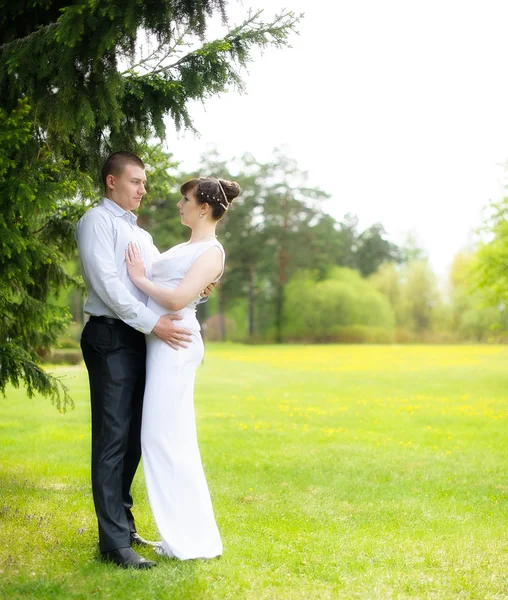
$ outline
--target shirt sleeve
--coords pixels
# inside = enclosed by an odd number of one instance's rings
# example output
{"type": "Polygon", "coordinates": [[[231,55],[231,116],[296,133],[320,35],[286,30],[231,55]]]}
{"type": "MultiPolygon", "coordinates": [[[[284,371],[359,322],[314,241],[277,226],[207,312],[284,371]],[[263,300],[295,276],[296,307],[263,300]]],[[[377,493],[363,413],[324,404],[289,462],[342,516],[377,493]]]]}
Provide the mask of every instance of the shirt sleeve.
{"type": "Polygon", "coordinates": [[[146,334],[151,332],[159,319],[158,315],[148,308],[133,295],[119,277],[115,260],[114,242],[112,229],[106,218],[96,212],[85,215],[76,228],[76,238],[83,271],[86,278],[95,292],[108,307],[123,321],[134,328],[146,334]]]}

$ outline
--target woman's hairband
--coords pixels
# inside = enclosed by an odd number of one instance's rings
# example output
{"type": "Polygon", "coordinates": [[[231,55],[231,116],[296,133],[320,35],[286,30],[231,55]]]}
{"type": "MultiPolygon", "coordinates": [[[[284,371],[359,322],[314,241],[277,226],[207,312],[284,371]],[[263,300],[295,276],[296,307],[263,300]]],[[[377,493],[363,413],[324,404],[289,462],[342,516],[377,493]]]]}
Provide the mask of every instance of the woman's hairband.
{"type": "Polygon", "coordinates": [[[220,184],[220,180],[217,179],[217,182],[224,196],[225,202],[225,206],[220,200],[219,202],[224,209],[227,210],[228,210],[229,206],[228,202],[227,197],[221,183],[220,184]]]}
{"type": "Polygon", "coordinates": [[[229,206],[229,205],[226,194],[219,180],[215,180],[219,186],[220,190],[221,190],[225,200],[225,205],[220,198],[216,198],[215,196],[211,196],[208,194],[203,194],[207,197],[205,198],[210,198],[215,201],[219,203],[224,209],[224,210],[228,210],[229,206]]]}

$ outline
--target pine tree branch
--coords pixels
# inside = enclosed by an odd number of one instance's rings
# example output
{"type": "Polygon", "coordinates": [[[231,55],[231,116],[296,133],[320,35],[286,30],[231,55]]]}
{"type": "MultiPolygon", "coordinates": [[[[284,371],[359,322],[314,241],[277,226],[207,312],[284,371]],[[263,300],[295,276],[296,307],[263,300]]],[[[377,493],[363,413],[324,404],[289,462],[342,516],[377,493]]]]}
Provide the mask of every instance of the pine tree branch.
{"type": "MultiPolygon", "coordinates": [[[[304,16],[301,14],[297,16],[292,11],[285,11],[275,17],[273,22],[269,24],[257,21],[264,10],[259,10],[253,13],[249,12],[249,17],[238,26],[234,28],[222,38],[212,41],[180,58],[172,64],[166,65],[160,69],[156,68],[140,76],[141,77],[168,74],[172,70],[180,67],[202,54],[203,48],[222,47],[222,51],[227,51],[235,56],[242,65],[245,61],[237,47],[237,43],[241,41],[249,44],[256,43],[262,47],[269,45],[279,46],[284,45],[288,32],[294,30],[294,26],[304,16]],[[271,35],[271,39],[267,39],[267,35],[271,35]]],[[[133,73],[131,69],[121,74],[133,73]]],[[[168,52],[166,57],[172,53],[168,52]]],[[[184,37],[184,33],[180,39],[184,37]]]]}
{"type": "Polygon", "coordinates": [[[67,386],[63,383],[62,378],[47,373],[33,361],[30,355],[23,349],[10,342],[0,344],[0,355],[4,361],[0,365],[0,393],[5,396],[7,382],[18,388],[21,380],[25,384],[28,397],[32,398],[36,392],[49,397],[59,412],[65,413],[69,407],[74,409],[74,403],[69,393],[67,386]]]}
{"type": "Polygon", "coordinates": [[[151,54],[130,67],[124,71],[120,73],[120,75],[135,74],[135,69],[148,64],[152,60],[157,58],[158,62],[153,68],[150,68],[148,72],[152,73],[159,67],[162,62],[170,56],[175,53],[176,49],[182,46],[190,46],[190,44],[185,42],[185,38],[191,33],[191,28],[185,28],[183,32],[179,34],[179,36],[164,52],[162,57],[159,55],[166,45],[163,41],[151,54]]]}
{"type": "Polygon", "coordinates": [[[28,35],[5,43],[0,46],[0,51],[2,52],[6,50],[16,49],[27,43],[31,42],[34,39],[42,34],[47,33],[59,27],[59,22],[55,22],[44,26],[42,26],[28,35]]]}
{"type": "MultiPolygon", "coordinates": [[[[155,50],[150,54],[146,57],[135,64],[131,66],[126,70],[119,74],[123,76],[129,73],[133,73],[136,68],[142,67],[149,62],[155,58],[159,58],[159,53],[165,45],[164,43],[158,46],[156,50],[155,50]]],[[[169,51],[167,51],[164,56],[162,60],[168,56],[169,51]]]]}
{"type": "Polygon", "coordinates": [[[31,232],[31,235],[35,235],[41,232],[48,227],[49,222],[46,222],[42,227],[37,230],[31,232]]]}

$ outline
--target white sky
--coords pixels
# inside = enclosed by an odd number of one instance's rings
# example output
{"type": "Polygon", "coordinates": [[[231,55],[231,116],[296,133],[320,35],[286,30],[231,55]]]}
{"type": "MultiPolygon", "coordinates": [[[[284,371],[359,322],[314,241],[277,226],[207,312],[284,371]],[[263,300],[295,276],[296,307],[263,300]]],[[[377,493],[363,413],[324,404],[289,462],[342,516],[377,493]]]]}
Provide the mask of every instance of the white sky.
{"type": "MultiPolygon", "coordinates": [[[[502,165],[508,158],[508,3],[504,0],[383,0],[280,0],[247,0],[229,3],[230,22],[238,23],[250,8],[265,8],[265,21],[283,7],[305,15],[299,26],[300,36],[293,36],[290,49],[269,49],[254,59],[244,77],[248,93],[243,95],[233,92],[209,100],[204,108],[198,103],[190,111],[201,138],[187,131],[178,135],[168,126],[167,147],[184,168],[195,168],[202,152],[213,143],[225,159],[251,151],[260,161],[269,159],[273,148],[285,144],[302,169],[309,172],[309,181],[332,194],[324,209],[339,219],[347,212],[358,214],[362,229],[379,220],[395,242],[401,242],[406,231],[414,231],[428,253],[437,275],[444,276],[454,255],[471,239],[471,231],[481,224],[481,209],[492,199],[502,198],[506,175],[502,165]]],[[[214,27],[209,33],[218,38],[219,29],[214,27]]]]}

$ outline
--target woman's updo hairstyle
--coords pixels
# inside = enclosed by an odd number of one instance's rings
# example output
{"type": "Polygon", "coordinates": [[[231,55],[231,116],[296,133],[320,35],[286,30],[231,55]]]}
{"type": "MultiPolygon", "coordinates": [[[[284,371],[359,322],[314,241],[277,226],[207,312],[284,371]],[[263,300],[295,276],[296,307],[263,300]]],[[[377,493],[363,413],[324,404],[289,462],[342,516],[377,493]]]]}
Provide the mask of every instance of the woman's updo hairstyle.
{"type": "Polygon", "coordinates": [[[201,204],[208,203],[212,212],[212,219],[216,221],[222,218],[231,203],[241,192],[240,186],[235,182],[225,180],[206,177],[200,177],[189,180],[181,186],[180,191],[183,196],[193,188],[196,200],[201,204]]]}

